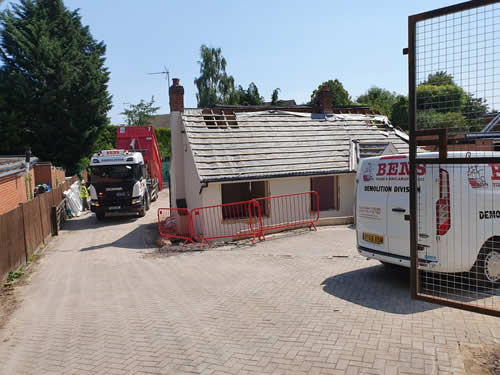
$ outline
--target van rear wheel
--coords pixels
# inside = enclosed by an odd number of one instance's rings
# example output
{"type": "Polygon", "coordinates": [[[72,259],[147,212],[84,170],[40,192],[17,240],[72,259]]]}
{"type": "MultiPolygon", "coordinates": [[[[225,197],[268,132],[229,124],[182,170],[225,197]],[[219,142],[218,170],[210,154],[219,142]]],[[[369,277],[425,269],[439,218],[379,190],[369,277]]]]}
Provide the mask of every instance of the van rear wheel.
{"type": "Polygon", "coordinates": [[[493,240],[488,240],[483,246],[473,267],[470,272],[472,281],[473,283],[477,279],[480,286],[487,288],[495,288],[500,287],[500,252],[497,241],[493,240]]]}

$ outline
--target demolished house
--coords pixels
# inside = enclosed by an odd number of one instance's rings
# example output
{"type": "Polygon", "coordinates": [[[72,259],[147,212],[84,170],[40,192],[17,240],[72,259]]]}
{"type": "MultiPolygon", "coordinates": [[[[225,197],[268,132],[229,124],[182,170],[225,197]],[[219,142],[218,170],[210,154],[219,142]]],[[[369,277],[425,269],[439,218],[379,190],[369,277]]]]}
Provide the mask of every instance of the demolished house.
{"type": "MultiPolygon", "coordinates": [[[[365,157],[408,152],[407,134],[394,128],[385,116],[375,114],[366,107],[352,107],[332,108],[331,103],[331,94],[325,87],[320,93],[320,106],[269,107],[220,106],[210,109],[185,109],[183,105],[184,91],[177,78],[170,89],[171,107],[170,125],[172,133],[171,185],[170,190],[172,207],[192,209],[198,207],[212,206],[264,197],[305,192],[313,190],[319,193],[319,207],[311,206],[311,210],[320,209],[320,223],[335,224],[352,223],[354,210],[355,176],[359,160],[365,157]]],[[[274,215],[270,208],[264,215],[274,215]]]]}

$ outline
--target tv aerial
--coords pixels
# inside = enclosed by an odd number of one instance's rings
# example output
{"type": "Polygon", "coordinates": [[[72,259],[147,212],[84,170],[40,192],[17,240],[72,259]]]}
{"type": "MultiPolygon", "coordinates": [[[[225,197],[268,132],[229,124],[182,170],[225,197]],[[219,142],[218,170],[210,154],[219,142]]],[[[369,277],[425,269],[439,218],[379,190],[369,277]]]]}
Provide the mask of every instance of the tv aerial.
{"type": "Polygon", "coordinates": [[[149,75],[165,75],[165,79],[167,80],[167,96],[168,94],[168,87],[170,80],[170,73],[166,66],[164,66],[164,70],[160,72],[158,72],[146,73],[149,75]]]}

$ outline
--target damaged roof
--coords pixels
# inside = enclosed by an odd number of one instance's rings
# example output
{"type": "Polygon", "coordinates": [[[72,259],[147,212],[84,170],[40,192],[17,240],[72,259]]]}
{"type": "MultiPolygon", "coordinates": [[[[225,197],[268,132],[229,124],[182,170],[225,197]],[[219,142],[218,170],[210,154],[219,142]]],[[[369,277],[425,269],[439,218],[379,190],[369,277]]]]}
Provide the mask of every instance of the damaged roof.
{"type": "Polygon", "coordinates": [[[270,110],[251,112],[242,112],[220,111],[220,114],[209,114],[200,109],[186,109],[182,115],[183,124],[201,182],[215,182],[260,179],[295,176],[324,175],[355,172],[358,158],[383,153],[386,148],[402,153],[408,152],[407,137],[405,133],[394,129],[385,116],[364,114],[317,114],[270,110]]]}

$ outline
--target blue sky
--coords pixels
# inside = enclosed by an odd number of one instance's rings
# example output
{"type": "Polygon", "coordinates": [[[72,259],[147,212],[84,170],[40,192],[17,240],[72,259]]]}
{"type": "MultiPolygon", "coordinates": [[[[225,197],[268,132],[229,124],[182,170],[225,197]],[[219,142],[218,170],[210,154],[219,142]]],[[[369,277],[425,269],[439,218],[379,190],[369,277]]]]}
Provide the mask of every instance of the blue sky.
{"type": "MultiPolygon", "coordinates": [[[[228,63],[227,70],[245,89],[251,81],[257,85],[261,94],[268,101],[274,88],[281,88],[280,99],[295,99],[299,104],[308,101],[313,90],[323,81],[338,78],[354,99],[372,86],[379,86],[402,94],[407,94],[407,57],[402,55],[402,49],[407,46],[407,19],[409,15],[453,4],[453,1],[430,0],[410,1],[335,1],[329,0],[310,2],[285,0],[265,1],[197,1],[191,0],[177,1],[151,0],[140,2],[129,0],[65,0],[69,9],[79,8],[83,23],[89,26],[94,38],[105,41],[107,48],[107,65],[111,72],[110,91],[113,96],[113,108],[109,115],[114,124],[123,123],[123,117],[119,113],[130,103],[137,103],[142,99],[149,100],[153,95],[161,113],[169,113],[166,79],[161,75],[149,75],[145,73],[162,71],[164,64],[171,71],[171,78],[178,77],[185,89],[185,107],[196,107],[194,79],[199,73],[199,49],[201,44],[221,48],[228,63]]],[[[13,1],[6,1],[0,8],[4,8],[13,1]]]]}

